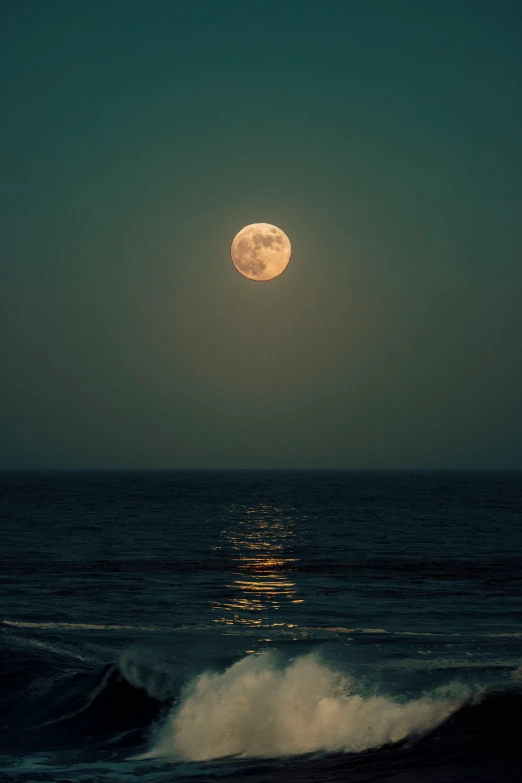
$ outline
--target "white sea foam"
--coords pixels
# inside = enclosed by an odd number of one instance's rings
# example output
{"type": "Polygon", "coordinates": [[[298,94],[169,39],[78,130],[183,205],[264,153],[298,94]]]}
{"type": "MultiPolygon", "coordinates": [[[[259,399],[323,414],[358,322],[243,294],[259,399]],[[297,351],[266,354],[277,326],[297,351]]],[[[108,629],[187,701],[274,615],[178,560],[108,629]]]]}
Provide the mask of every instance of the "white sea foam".
{"type": "Polygon", "coordinates": [[[467,695],[461,688],[460,693],[438,692],[404,703],[379,695],[361,696],[350,678],[326,666],[314,655],[303,656],[283,666],[270,652],[242,659],[223,673],[203,673],[185,689],[179,702],[158,732],[152,748],[139,758],[169,757],[174,760],[199,761],[229,756],[254,757],[288,756],[318,751],[332,752],[336,751],[355,752],[403,739],[409,735],[422,733],[434,727],[462,704],[467,695]]]}

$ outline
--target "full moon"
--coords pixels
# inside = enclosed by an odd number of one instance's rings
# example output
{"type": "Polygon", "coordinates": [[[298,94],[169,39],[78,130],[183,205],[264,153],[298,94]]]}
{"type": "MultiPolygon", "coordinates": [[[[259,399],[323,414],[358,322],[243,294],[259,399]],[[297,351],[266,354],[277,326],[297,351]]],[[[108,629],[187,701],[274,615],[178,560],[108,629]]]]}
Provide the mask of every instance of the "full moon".
{"type": "Polygon", "coordinates": [[[291,244],[286,234],[278,227],[265,223],[255,223],[244,227],[234,238],[231,248],[231,258],[237,270],[247,278],[257,281],[268,281],[280,275],[286,269],[291,257],[291,244]]]}

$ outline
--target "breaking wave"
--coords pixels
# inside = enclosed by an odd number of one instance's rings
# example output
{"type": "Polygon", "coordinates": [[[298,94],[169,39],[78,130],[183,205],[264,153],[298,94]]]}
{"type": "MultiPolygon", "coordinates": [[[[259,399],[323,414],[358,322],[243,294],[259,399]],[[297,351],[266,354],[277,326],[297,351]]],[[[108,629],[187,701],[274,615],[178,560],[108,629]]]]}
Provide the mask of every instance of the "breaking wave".
{"type": "MultiPolygon", "coordinates": [[[[0,649],[0,710],[11,717],[0,736],[0,752],[28,754],[71,751],[85,760],[100,752],[125,761],[153,759],[177,762],[211,762],[227,757],[249,765],[251,759],[270,758],[277,764],[292,756],[297,769],[317,768],[318,779],[345,779],[352,764],[367,771],[361,780],[377,780],[384,769],[411,769],[443,763],[480,773],[476,780],[499,781],[521,779],[519,730],[522,713],[522,698],[515,668],[509,681],[464,685],[457,682],[425,693],[390,696],[381,671],[370,686],[367,670],[362,677],[347,674],[341,658],[327,664],[324,651],[288,659],[270,652],[249,656],[220,671],[202,671],[167,648],[131,648],[123,649],[115,662],[100,665],[96,660],[60,652],[56,644],[26,644],[9,637],[9,646],[0,649]],[[506,764],[520,775],[502,778],[498,767],[506,764]]],[[[460,679],[467,671],[456,668],[451,674],[460,679]]],[[[395,680],[389,686],[397,693],[395,680]]]]}
{"type": "Polygon", "coordinates": [[[278,757],[323,752],[357,752],[393,743],[429,731],[462,706],[470,694],[464,687],[446,688],[404,703],[378,694],[361,694],[352,678],[326,666],[314,653],[281,665],[276,656],[268,652],[240,660],[222,673],[205,672],[184,688],[179,701],[159,730],[150,750],[138,758],[169,758],[173,760],[201,761],[225,757],[278,757]]]}

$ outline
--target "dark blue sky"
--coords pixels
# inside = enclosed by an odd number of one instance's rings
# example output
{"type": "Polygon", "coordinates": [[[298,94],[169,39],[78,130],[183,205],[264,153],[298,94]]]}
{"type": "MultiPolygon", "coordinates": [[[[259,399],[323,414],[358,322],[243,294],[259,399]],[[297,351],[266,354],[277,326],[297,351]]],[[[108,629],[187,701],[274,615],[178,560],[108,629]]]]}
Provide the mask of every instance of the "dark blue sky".
{"type": "Polygon", "coordinates": [[[4,0],[0,7],[0,56],[3,79],[2,121],[0,341],[0,467],[173,467],[522,468],[522,5],[517,1],[396,0],[329,2],[276,2],[92,0],[85,2],[4,0]],[[236,274],[229,258],[230,241],[241,226],[253,222],[275,222],[289,235],[294,255],[286,273],[270,283],[253,283],[236,274]]]}

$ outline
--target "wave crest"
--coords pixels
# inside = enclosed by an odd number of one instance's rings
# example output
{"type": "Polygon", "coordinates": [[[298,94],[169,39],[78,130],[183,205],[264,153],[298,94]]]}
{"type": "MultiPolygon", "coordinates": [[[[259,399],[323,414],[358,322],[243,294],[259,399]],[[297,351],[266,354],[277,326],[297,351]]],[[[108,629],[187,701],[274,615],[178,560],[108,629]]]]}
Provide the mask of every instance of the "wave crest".
{"type": "Polygon", "coordinates": [[[363,696],[358,693],[351,678],[326,666],[313,654],[298,658],[286,665],[280,665],[272,652],[242,659],[222,673],[203,672],[183,693],[180,702],[160,729],[153,748],[139,758],[169,757],[174,760],[201,761],[229,756],[250,757],[279,757],[318,752],[356,752],[396,742],[409,736],[423,733],[433,728],[462,705],[469,694],[461,688],[459,693],[441,692],[403,703],[378,695],[363,696]]]}
{"type": "Polygon", "coordinates": [[[121,653],[118,660],[118,669],[127,682],[134,687],[145,691],[149,697],[161,702],[171,701],[178,695],[183,683],[186,682],[189,672],[188,668],[180,664],[178,660],[172,657],[162,658],[160,653],[150,650],[131,647],[121,653]]]}

